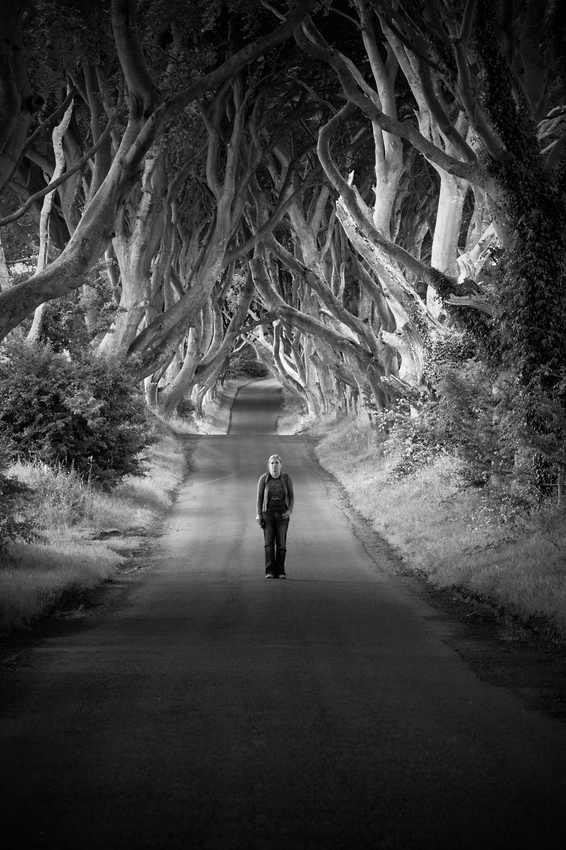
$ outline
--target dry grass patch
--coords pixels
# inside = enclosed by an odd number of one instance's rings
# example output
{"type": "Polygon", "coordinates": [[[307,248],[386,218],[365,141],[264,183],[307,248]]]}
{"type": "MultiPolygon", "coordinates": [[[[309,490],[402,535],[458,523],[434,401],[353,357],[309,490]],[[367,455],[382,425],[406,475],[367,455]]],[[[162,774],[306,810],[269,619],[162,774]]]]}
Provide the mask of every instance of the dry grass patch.
{"type": "Polygon", "coordinates": [[[66,593],[73,591],[80,593],[93,588],[113,573],[123,558],[96,540],[88,542],[70,538],[62,540],[59,534],[57,539],[40,544],[11,544],[3,567],[0,571],[0,630],[5,634],[30,625],[47,611],[66,593]]]}
{"type": "Polygon", "coordinates": [[[145,477],[129,477],[109,493],[101,492],[84,483],[75,473],[59,469],[55,470],[41,463],[16,464],[9,472],[33,488],[35,495],[29,510],[38,534],[39,542],[31,544],[11,544],[0,565],[0,635],[28,626],[43,615],[70,591],[79,593],[91,589],[112,574],[125,559],[96,538],[105,533],[147,533],[159,523],[172,504],[175,489],[186,473],[186,462],[181,446],[173,434],[166,432],[147,452],[147,471],[145,477]]]}

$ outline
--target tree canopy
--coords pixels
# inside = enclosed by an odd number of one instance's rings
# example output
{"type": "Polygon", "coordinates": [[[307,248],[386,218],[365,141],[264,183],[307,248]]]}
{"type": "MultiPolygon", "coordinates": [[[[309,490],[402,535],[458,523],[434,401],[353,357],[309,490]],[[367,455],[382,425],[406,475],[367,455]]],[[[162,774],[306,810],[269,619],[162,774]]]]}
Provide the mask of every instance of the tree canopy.
{"type": "Polygon", "coordinates": [[[475,375],[478,412],[500,423],[501,453],[517,468],[526,455],[553,469],[564,463],[566,384],[565,93],[566,19],[563,0],[308,0],[301,2],[250,0],[105,0],[99,3],[8,0],[2,22],[0,77],[0,338],[12,333],[62,344],[71,352],[75,344],[126,368],[145,388],[147,402],[171,414],[182,398],[200,399],[222,375],[230,358],[246,346],[314,414],[356,409],[379,415],[400,405],[415,412],[461,399],[464,385],[449,376],[475,375]]]}

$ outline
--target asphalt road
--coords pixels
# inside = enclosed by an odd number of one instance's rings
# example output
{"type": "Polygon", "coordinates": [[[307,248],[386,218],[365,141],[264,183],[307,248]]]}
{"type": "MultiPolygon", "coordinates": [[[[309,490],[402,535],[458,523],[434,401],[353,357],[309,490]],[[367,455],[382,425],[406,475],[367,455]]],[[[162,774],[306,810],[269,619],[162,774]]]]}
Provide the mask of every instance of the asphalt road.
{"type": "Polygon", "coordinates": [[[73,850],[209,850],[325,850],[379,848],[506,848],[544,850],[566,847],[566,724],[529,708],[522,696],[483,681],[450,645],[450,624],[406,580],[392,573],[385,546],[362,544],[335,487],[317,466],[306,438],[271,436],[280,400],[270,382],[248,386],[235,401],[230,435],[196,438],[189,479],[180,493],[163,536],[154,542],[147,565],[114,599],[87,618],[55,627],[18,663],[3,670],[0,679],[4,692],[0,723],[0,845],[6,850],[52,847],[73,850]],[[288,535],[288,581],[264,581],[261,531],[255,522],[255,487],[270,454],[278,450],[295,484],[296,504],[288,535]]]}

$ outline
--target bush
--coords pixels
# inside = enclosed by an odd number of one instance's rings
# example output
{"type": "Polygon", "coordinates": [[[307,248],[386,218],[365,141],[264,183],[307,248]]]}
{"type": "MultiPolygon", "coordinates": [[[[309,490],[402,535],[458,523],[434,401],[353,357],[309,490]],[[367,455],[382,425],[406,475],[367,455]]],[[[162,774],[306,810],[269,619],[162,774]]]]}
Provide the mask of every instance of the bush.
{"type": "Polygon", "coordinates": [[[187,420],[190,420],[194,419],[194,414],[196,409],[196,405],[191,399],[187,398],[181,398],[177,404],[176,413],[179,418],[187,420]]]}
{"type": "Polygon", "coordinates": [[[56,352],[70,351],[72,357],[80,356],[90,346],[92,335],[89,331],[87,317],[92,310],[96,316],[96,332],[99,336],[109,329],[118,308],[110,292],[111,286],[105,273],[97,277],[94,281],[85,278],[85,285],[61,297],[45,303],[40,334],[40,342],[51,347],[56,352]]]}
{"type": "Polygon", "coordinates": [[[3,345],[0,351],[0,423],[7,437],[12,455],[27,460],[38,459],[45,463],[75,470],[80,477],[109,487],[115,485],[127,474],[143,474],[143,464],[139,457],[141,450],[151,442],[143,402],[136,392],[123,365],[95,358],[72,361],[67,354],[54,352],[51,347],[19,341],[3,345]]]}
{"type": "Polygon", "coordinates": [[[7,541],[21,539],[29,541],[33,535],[31,522],[25,517],[25,512],[28,507],[33,491],[25,484],[12,477],[5,475],[5,471],[7,463],[5,446],[0,443],[0,553],[5,553],[7,541]]]}
{"type": "Polygon", "coordinates": [[[440,455],[446,453],[447,438],[443,430],[439,429],[436,416],[432,415],[433,405],[424,406],[419,415],[413,418],[407,409],[407,405],[400,401],[398,405],[375,415],[374,426],[380,454],[387,459],[391,476],[399,479],[412,474],[431,463],[440,455]]]}
{"type": "Polygon", "coordinates": [[[231,355],[224,376],[227,379],[250,378],[250,379],[267,377],[269,373],[267,369],[257,358],[252,348],[248,346],[231,355]]]}

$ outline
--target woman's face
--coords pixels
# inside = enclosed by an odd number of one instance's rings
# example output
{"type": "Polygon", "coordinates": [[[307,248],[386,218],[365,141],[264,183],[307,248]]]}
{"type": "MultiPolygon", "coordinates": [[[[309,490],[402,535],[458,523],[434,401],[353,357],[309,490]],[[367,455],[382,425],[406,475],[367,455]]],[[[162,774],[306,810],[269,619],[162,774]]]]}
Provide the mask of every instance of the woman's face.
{"type": "Polygon", "coordinates": [[[271,459],[269,462],[269,471],[272,477],[277,478],[281,475],[281,461],[278,459],[271,459]]]}

